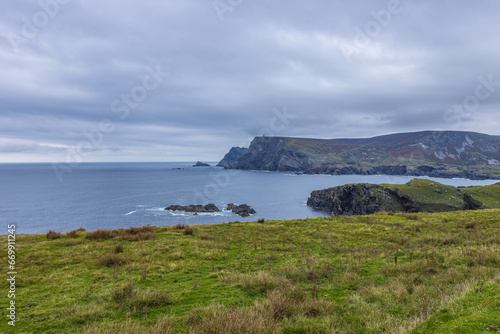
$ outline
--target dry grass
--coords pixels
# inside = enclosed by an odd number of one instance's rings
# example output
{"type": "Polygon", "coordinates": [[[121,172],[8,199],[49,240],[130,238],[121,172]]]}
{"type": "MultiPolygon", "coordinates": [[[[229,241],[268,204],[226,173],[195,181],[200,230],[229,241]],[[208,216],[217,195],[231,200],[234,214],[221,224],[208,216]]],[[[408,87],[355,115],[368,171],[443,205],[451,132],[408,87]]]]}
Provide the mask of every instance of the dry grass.
{"type": "Polygon", "coordinates": [[[156,233],[151,231],[152,232],[140,232],[135,234],[133,233],[128,233],[126,232],[114,238],[117,240],[124,241],[137,241],[154,239],[157,237],[156,233]]]}
{"type": "Polygon", "coordinates": [[[87,231],[82,227],[80,227],[76,229],[71,231],[67,232],[67,236],[74,238],[78,237],[78,232],[83,232],[87,231]]]}
{"type": "Polygon", "coordinates": [[[186,226],[187,225],[183,224],[179,223],[179,224],[174,225],[171,227],[175,230],[184,230],[186,226]]]}
{"type": "Polygon", "coordinates": [[[98,229],[95,231],[88,232],[85,236],[85,239],[92,240],[108,240],[113,238],[117,236],[118,233],[114,230],[108,230],[98,229]]]}
{"type": "Polygon", "coordinates": [[[194,228],[192,226],[186,225],[183,231],[184,234],[187,235],[194,235],[194,228]]]}
{"type": "Polygon", "coordinates": [[[107,267],[121,266],[127,262],[127,258],[122,255],[118,254],[107,254],[103,256],[103,257],[99,259],[99,263],[107,267]]]}
{"type": "MultiPolygon", "coordinates": [[[[172,228],[173,230],[181,232],[186,235],[194,235],[194,231],[195,231],[193,227],[189,225],[178,223],[180,224],[173,225],[172,228]]],[[[206,238],[206,235],[205,236],[206,238]]]]}
{"type": "Polygon", "coordinates": [[[60,232],[52,231],[54,230],[49,230],[46,235],[47,237],[47,239],[57,239],[61,237],[61,233],[60,232]]]}
{"type": "Polygon", "coordinates": [[[275,321],[255,308],[243,309],[245,308],[229,308],[222,305],[210,305],[210,306],[195,308],[186,316],[186,321],[192,329],[191,333],[208,334],[215,334],[219,333],[230,334],[271,334],[282,333],[275,321]]]}
{"type": "Polygon", "coordinates": [[[84,331],[84,334],[118,334],[116,333],[125,334],[171,334],[175,332],[172,329],[172,325],[174,321],[174,316],[165,316],[156,321],[156,323],[152,326],[145,326],[142,324],[133,323],[131,319],[122,324],[118,324],[109,326],[103,326],[88,328],[84,331]]]}
{"type": "Polygon", "coordinates": [[[415,221],[420,220],[420,216],[418,214],[414,213],[403,213],[402,216],[404,217],[408,220],[413,220],[415,221]]]}
{"type": "Polygon", "coordinates": [[[118,253],[123,253],[123,246],[122,244],[118,244],[116,245],[111,249],[111,253],[120,254],[118,253]]]}
{"type": "Polygon", "coordinates": [[[105,230],[99,229],[92,232],[88,232],[85,236],[86,239],[93,240],[105,240],[114,239],[120,241],[126,240],[127,241],[133,241],[148,240],[153,239],[157,237],[151,226],[147,225],[140,227],[132,227],[128,229],[122,230],[105,230]]]}
{"type": "Polygon", "coordinates": [[[130,282],[120,287],[116,288],[111,294],[110,299],[118,306],[124,309],[131,310],[145,310],[152,307],[159,307],[172,304],[176,301],[172,296],[172,294],[164,290],[160,290],[148,288],[144,289],[136,289],[130,282]]]}
{"type": "Polygon", "coordinates": [[[243,290],[253,295],[264,294],[271,290],[281,287],[290,285],[290,282],[286,278],[282,277],[274,276],[268,273],[264,272],[258,272],[254,274],[245,274],[236,272],[232,272],[224,275],[220,278],[222,282],[230,283],[235,285],[239,287],[243,290]]]}

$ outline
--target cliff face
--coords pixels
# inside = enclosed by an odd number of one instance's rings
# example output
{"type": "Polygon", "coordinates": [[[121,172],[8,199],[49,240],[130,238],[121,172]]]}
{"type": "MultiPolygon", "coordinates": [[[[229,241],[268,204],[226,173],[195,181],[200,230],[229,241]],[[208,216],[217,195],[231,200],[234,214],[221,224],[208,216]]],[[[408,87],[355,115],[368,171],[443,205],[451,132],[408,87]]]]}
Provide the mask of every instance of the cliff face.
{"type": "Polygon", "coordinates": [[[257,137],[252,141],[248,150],[238,159],[237,168],[242,169],[280,171],[302,171],[312,166],[308,161],[308,157],[305,153],[291,149],[288,146],[290,139],[288,138],[276,137],[257,137]]]}
{"type": "Polygon", "coordinates": [[[217,166],[233,169],[238,167],[238,159],[249,149],[245,148],[237,147],[232,147],[230,150],[218,164],[217,166]]]}
{"type": "Polygon", "coordinates": [[[500,207],[500,201],[491,202],[491,198],[500,197],[500,184],[482,187],[473,187],[461,189],[427,180],[415,179],[404,185],[351,184],[320,190],[313,191],[307,202],[308,206],[325,211],[333,215],[365,215],[383,211],[414,212],[435,212],[479,209],[489,207],[500,207]],[[486,197],[484,193],[490,193],[486,197]]]}
{"type": "Polygon", "coordinates": [[[256,137],[245,152],[231,150],[218,165],[228,168],[279,171],[298,171],[313,174],[364,174],[369,175],[378,174],[447,177],[462,177],[475,179],[500,178],[500,137],[470,132],[446,131],[426,131],[424,132],[395,134],[363,139],[315,139],[276,137],[256,137]]]}

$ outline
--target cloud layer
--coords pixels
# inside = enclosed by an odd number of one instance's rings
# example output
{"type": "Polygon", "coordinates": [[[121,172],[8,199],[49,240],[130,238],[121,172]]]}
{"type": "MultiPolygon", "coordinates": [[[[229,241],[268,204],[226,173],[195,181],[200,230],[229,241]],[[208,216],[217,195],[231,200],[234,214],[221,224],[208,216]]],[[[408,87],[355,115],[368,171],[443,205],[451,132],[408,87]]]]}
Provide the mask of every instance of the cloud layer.
{"type": "Polygon", "coordinates": [[[500,5],[499,1],[397,1],[305,1],[292,0],[262,1],[234,0],[146,1],[44,0],[36,1],[9,1],[0,14],[0,125],[0,161],[66,161],[70,152],[78,152],[83,161],[162,161],[219,160],[231,146],[246,145],[252,137],[263,133],[269,135],[331,138],[346,137],[364,137],[396,132],[442,129],[474,131],[498,135],[500,96],[500,36],[497,29],[500,5]]]}

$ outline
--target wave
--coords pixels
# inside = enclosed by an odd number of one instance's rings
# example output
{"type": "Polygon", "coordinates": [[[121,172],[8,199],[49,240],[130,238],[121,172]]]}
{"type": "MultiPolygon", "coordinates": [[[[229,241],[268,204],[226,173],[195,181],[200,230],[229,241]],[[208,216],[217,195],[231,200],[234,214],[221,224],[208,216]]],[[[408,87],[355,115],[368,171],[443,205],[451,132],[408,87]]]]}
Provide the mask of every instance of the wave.
{"type": "Polygon", "coordinates": [[[136,210],[129,212],[123,215],[129,215],[138,211],[136,210]]]}

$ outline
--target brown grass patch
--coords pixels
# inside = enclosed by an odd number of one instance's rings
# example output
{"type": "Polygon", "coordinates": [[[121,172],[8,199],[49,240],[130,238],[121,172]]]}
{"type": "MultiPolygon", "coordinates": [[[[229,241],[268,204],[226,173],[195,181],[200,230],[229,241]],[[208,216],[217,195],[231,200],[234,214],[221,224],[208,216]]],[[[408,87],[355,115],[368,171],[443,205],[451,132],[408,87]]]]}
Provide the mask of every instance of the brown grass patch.
{"type": "Polygon", "coordinates": [[[260,272],[253,274],[244,274],[236,272],[224,275],[220,278],[222,282],[227,282],[233,284],[252,295],[264,294],[271,290],[281,287],[290,285],[290,282],[286,278],[274,276],[268,273],[264,272],[260,272]]]}
{"type": "Polygon", "coordinates": [[[85,239],[94,240],[108,240],[113,238],[117,236],[117,231],[113,230],[108,230],[98,229],[95,231],[89,232],[85,235],[85,239]]]}
{"type": "Polygon", "coordinates": [[[67,236],[72,237],[70,238],[74,238],[78,237],[78,232],[85,232],[86,230],[84,228],[80,227],[76,229],[71,231],[67,232],[67,236]]]}
{"type": "Polygon", "coordinates": [[[150,327],[142,324],[137,324],[129,320],[122,324],[118,324],[88,328],[85,330],[84,334],[114,334],[118,333],[123,334],[170,334],[174,333],[172,326],[174,320],[174,316],[165,316],[165,317],[158,319],[156,323],[150,327]]]}
{"type": "Polygon", "coordinates": [[[122,255],[116,254],[105,254],[99,261],[99,263],[105,266],[110,267],[116,266],[120,266],[126,263],[127,262],[127,258],[122,255]]]}
{"type": "Polygon", "coordinates": [[[210,306],[195,308],[186,316],[186,321],[191,327],[193,333],[208,334],[222,333],[229,334],[239,334],[243,333],[250,334],[273,334],[281,332],[275,321],[258,310],[254,308],[244,309],[246,308],[230,308],[220,305],[210,305],[210,306]]]}
{"type": "Polygon", "coordinates": [[[47,239],[57,239],[61,237],[61,233],[60,232],[52,231],[54,230],[49,230],[46,235],[47,237],[47,239]]]}

